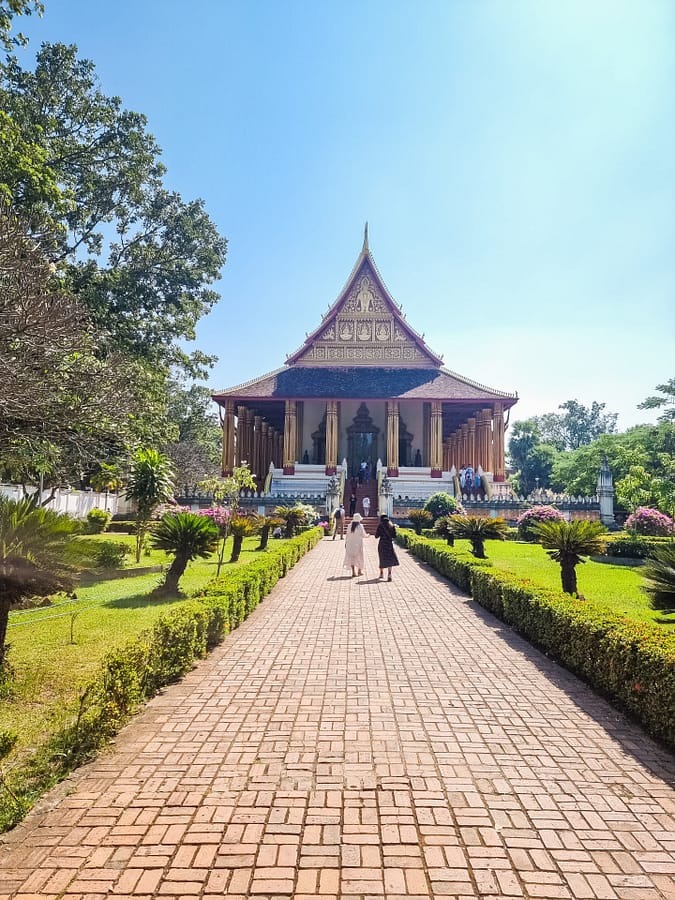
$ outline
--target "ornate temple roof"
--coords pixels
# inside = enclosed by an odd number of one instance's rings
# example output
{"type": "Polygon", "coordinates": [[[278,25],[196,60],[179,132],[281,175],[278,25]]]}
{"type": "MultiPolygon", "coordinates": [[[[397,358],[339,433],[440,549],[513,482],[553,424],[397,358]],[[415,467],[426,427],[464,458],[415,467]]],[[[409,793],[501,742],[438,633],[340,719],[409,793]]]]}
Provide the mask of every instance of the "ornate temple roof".
{"type": "Polygon", "coordinates": [[[430,368],[346,367],[284,366],[276,371],[213,395],[215,400],[231,397],[254,400],[331,398],[336,399],[376,399],[397,398],[401,399],[489,401],[502,400],[507,407],[516,402],[518,396],[498,391],[471,381],[444,368],[430,368]]]}
{"type": "Polygon", "coordinates": [[[466,378],[443,367],[441,358],[426,345],[424,338],[407,323],[400,307],[391,296],[378,271],[369,248],[367,224],[362,250],[343,289],[323,317],[321,323],[307,338],[301,347],[287,358],[287,364],[263,376],[213,394],[217,403],[227,398],[257,401],[322,398],[343,399],[401,399],[503,402],[506,408],[517,402],[517,395],[490,388],[466,378]]]}

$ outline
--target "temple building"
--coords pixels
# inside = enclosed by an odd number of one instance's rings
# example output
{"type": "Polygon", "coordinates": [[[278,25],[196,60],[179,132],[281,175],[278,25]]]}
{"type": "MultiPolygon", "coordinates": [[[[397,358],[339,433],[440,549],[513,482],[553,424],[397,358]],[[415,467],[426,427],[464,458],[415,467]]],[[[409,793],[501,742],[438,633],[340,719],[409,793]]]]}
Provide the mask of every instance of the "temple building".
{"type": "Polygon", "coordinates": [[[245,460],[256,477],[260,492],[279,497],[304,493],[325,496],[332,475],[340,482],[357,474],[365,463],[381,491],[422,499],[437,490],[458,493],[457,471],[469,465],[480,474],[486,493],[492,496],[504,481],[504,428],[509,409],[517,402],[517,395],[487,387],[444,368],[441,358],[410,325],[386,287],[369,249],[367,225],[362,250],[344,287],[319,324],[280,369],[212,395],[220,406],[223,429],[222,469],[225,474],[245,460]]]}

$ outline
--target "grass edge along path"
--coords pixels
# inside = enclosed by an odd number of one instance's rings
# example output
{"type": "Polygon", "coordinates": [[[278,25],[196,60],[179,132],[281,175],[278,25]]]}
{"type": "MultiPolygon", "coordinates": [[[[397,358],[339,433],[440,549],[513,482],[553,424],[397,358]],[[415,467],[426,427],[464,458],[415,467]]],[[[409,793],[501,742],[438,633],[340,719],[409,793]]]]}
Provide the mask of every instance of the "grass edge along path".
{"type": "Polygon", "coordinates": [[[397,542],[470,595],[481,605],[550,657],[581,678],[616,706],[638,721],[647,732],[675,749],[675,635],[611,612],[593,609],[585,602],[558,591],[542,588],[514,575],[494,569],[488,560],[468,559],[445,545],[442,541],[417,536],[414,532],[401,529],[397,534],[397,542]]]}
{"type": "Polygon", "coordinates": [[[174,610],[158,619],[152,627],[127,644],[106,654],[98,672],[83,689],[69,724],[47,738],[28,761],[10,773],[0,771],[0,832],[18,824],[41,796],[76,768],[94,757],[117,733],[140,707],[164,686],[178,679],[192,668],[195,661],[219,644],[228,633],[240,625],[271,590],[280,578],[324,536],[323,528],[314,528],[278,545],[271,545],[261,557],[216,578],[174,610]]]}

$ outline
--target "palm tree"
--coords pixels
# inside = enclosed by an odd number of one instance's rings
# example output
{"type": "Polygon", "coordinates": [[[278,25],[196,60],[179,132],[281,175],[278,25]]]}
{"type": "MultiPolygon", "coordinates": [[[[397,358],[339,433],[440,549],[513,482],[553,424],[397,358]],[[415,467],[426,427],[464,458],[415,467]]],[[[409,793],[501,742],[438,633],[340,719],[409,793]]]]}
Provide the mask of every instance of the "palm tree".
{"type": "Polygon", "coordinates": [[[454,546],[455,536],[450,516],[441,516],[434,522],[434,532],[440,536],[445,538],[448,545],[450,546],[454,546]]]}
{"type": "Polygon", "coordinates": [[[286,530],[286,537],[293,537],[294,528],[304,523],[305,519],[305,512],[302,508],[297,506],[289,507],[279,506],[274,511],[274,515],[282,519],[285,524],[286,530]]]}
{"type": "Polygon", "coordinates": [[[142,545],[153,513],[158,506],[171,498],[173,490],[173,470],[167,457],[153,449],[141,449],[134,454],[131,471],[127,486],[126,499],[135,502],[137,511],[136,520],[136,563],[140,561],[142,545]]]}
{"type": "Polygon", "coordinates": [[[650,595],[650,604],[653,609],[671,613],[675,612],[675,542],[671,542],[650,550],[650,555],[641,571],[645,578],[645,583],[641,588],[650,595]]]}
{"type": "Polygon", "coordinates": [[[462,538],[470,540],[473,556],[482,559],[486,558],[484,545],[486,540],[491,539],[503,540],[508,532],[508,526],[504,519],[487,517],[454,515],[449,518],[450,526],[456,538],[462,538]]]}
{"type": "Polygon", "coordinates": [[[66,546],[70,536],[78,529],[78,523],[66,515],[33,505],[29,499],[14,501],[0,496],[0,668],[4,662],[6,651],[5,643],[10,607],[23,599],[32,596],[48,596],[56,591],[72,589],[74,569],[66,560],[66,546]]]}
{"type": "Polygon", "coordinates": [[[599,522],[583,520],[575,520],[570,522],[554,520],[533,525],[530,528],[550,557],[560,564],[562,590],[571,595],[578,594],[577,587],[576,566],[585,561],[581,557],[604,551],[604,542],[603,536],[607,533],[605,527],[599,522]]]}
{"type": "Polygon", "coordinates": [[[268,516],[259,518],[260,532],[260,542],[258,550],[264,550],[267,546],[271,529],[279,527],[284,524],[284,520],[277,516],[268,516]]]}
{"type": "Polygon", "coordinates": [[[244,537],[254,534],[258,531],[259,524],[257,518],[237,515],[232,517],[230,521],[230,532],[233,536],[233,547],[230,562],[237,562],[241,552],[244,537]]]}
{"type": "Polygon", "coordinates": [[[425,509],[414,509],[407,512],[407,517],[412,524],[416,534],[420,535],[423,529],[432,526],[434,519],[432,513],[425,509]]]}
{"type": "Polygon", "coordinates": [[[153,536],[152,541],[153,547],[172,553],[174,558],[165,578],[164,584],[158,589],[157,594],[178,595],[178,584],[189,562],[197,558],[207,558],[216,550],[220,534],[217,525],[208,517],[186,512],[173,513],[167,512],[152,531],[153,536]]]}

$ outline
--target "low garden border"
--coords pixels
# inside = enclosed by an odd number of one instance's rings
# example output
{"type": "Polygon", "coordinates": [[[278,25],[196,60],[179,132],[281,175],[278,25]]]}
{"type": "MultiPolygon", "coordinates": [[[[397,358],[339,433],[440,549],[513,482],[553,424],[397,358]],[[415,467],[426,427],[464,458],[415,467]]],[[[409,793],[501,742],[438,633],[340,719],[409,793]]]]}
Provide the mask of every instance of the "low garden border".
{"type": "Polygon", "coordinates": [[[0,830],[7,830],[18,823],[44,792],[67,776],[71,771],[93,757],[121,728],[142,705],[162,688],[189,672],[197,659],[205,657],[229,632],[241,624],[293,565],[324,537],[323,528],[316,527],[285,541],[271,545],[257,559],[221,575],[128,644],[110,652],[103,661],[98,673],[84,688],[70,723],[48,739],[25,765],[0,779],[3,789],[0,793],[0,830]]]}
{"type": "Polygon", "coordinates": [[[592,687],[640,722],[647,732],[671,747],[675,747],[675,635],[665,633],[645,623],[634,622],[614,613],[600,613],[588,607],[584,602],[560,592],[540,588],[507,573],[495,571],[489,560],[466,559],[439,541],[419,536],[408,530],[398,530],[397,542],[471,595],[475,600],[549,656],[583,679],[592,687]]]}

